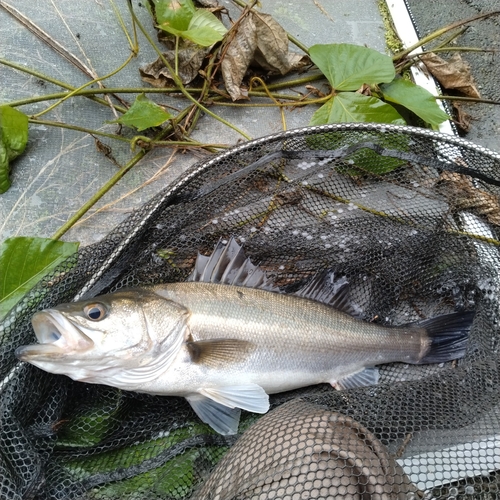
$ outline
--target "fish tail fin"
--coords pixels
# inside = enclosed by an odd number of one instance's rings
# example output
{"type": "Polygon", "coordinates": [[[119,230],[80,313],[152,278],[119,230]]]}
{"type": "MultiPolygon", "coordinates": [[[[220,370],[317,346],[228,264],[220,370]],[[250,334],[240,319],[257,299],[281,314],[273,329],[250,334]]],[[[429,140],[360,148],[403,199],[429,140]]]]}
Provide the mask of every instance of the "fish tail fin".
{"type": "Polygon", "coordinates": [[[443,315],[419,322],[415,325],[426,330],[430,342],[418,364],[439,363],[446,362],[463,357],[466,349],[469,333],[475,313],[474,311],[468,311],[466,312],[459,312],[443,315]]]}

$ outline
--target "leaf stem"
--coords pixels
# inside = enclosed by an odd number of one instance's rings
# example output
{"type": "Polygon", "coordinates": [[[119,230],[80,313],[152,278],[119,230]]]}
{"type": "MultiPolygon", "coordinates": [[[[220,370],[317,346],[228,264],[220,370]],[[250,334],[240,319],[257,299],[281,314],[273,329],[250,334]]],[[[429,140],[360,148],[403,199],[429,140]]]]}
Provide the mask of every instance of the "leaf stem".
{"type": "Polygon", "coordinates": [[[58,240],[98,201],[134,166],[144,157],[147,152],[146,150],[141,150],[122,168],[117,171],[104,185],[100,190],[96,193],[83,205],[80,208],[70,219],[57,230],[52,237],[53,239],[58,240]]]}
{"type": "Polygon", "coordinates": [[[408,55],[416,49],[441,36],[449,31],[461,26],[472,22],[481,19],[493,16],[494,15],[500,14],[500,11],[495,11],[477,16],[463,20],[455,22],[447,26],[437,30],[432,33],[421,39],[417,42],[406,49],[394,55],[392,59],[396,63],[407,57],[408,55]]]}
{"type": "Polygon", "coordinates": [[[179,37],[177,34],[175,37],[175,50],[174,54],[175,74],[178,75],[179,75],[178,70],[178,62],[179,56],[178,52],[179,48],[179,37]]]}
{"type": "Polygon", "coordinates": [[[90,81],[86,83],[80,87],[68,93],[61,99],[44,110],[32,116],[35,118],[39,117],[45,114],[61,104],[66,100],[74,95],[78,92],[84,89],[90,85],[97,83],[111,77],[119,72],[128,65],[129,62],[136,56],[132,52],[128,57],[123,64],[122,63],[119,67],[108,74],[90,81]]]}
{"type": "Polygon", "coordinates": [[[483,103],[487,104],[500,105],[500,101],[490,100],[488,99],[476,98],[464,96],[454,96],[442,95],[433,96],[437,99],[463,101],[468,102],[483,103]]]}
{"type": "Polygon", "coordinates": [[[200,103],[187,91],[178,75],[174,71],[170,64],[164,56],[160,49],[156,45],[152,39],[138,19],[132,9],[132,15],[139,28],[160,58],[170,73],[175,84],[185,97],[195,104],[200,109],[209,115],[237,132],[248,140],[251,140],[251,137],[231,123],[225,120],[208,109],[200,103]]]}
{"type": "Polygon", "coordinates": [[[37,118],[28,118],[28,122],[34,124],[39,125],[43,125],[68,129],[90,134],[92,136],[96,135],[110,138],[125,142],[131,143],[132,140],[119,135],[103,132],[98,130],[90,129],[74,125],[68,124],[61,122],[45,120],[41,120],[37,118]]]}
{"type": "MultiPolygon", "coordinates": [[[[77,89],[65,83],[43,74],[37,71],[15,63],[4,59],[0,57],[0,64],[7,66],[33,76],[41,80],[46,81],[58,86],[73,91],[77,89]]],[[[106,91],[109,89],[95,89],[88,93],[88,95],[84,92],[81,94],[98,103],[109,107],[109,103],[105,100],[94,96],[93,94],[106,93],[114,93],[106,91]]],[[[34,102],[39,102],[45,100],[45,98],[40,99],[38,98],[33,98],[14,102],[22,102],[22,104],[26,104],[34,102]]],[[[113,106],[118,110],[125,113],[127,109],[119,106],[113,106]]],[[[54,95],[63,96],[67,95],[67,93],[54,94],[54,95]]]]}

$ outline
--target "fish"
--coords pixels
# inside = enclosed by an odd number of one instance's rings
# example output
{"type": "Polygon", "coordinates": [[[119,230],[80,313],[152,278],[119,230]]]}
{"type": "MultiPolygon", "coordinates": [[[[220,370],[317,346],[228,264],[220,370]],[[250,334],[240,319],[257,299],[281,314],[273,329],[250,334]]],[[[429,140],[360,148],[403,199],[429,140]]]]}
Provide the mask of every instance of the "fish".
{"type": "Polygon", "coordinates": [[[295,293],[282,293],[265,271],[251,262],[235,239],[227,241],[220,240],[210,256],[198,254],[193,271],[186,281],[126,289],[36,312],[32,318],[32,324],[38,343],[17,348],[16,357],[50,373],[66,375],[77,381],[111,386],[124,390],[150,394],[185,397],[201,420],[223,435],[237,434],[241,410],[263,414],[269,410],[269,395],[322,383],[329,383],[339,391],[378,383],[377,365],[394,362],[417,364],[446,362],[464,356],[474,311],[460,311],[402,326],[385,326],[360,319],[361,309],[351,300],[348,279],[330,270],[320,271],[295,293]]]}

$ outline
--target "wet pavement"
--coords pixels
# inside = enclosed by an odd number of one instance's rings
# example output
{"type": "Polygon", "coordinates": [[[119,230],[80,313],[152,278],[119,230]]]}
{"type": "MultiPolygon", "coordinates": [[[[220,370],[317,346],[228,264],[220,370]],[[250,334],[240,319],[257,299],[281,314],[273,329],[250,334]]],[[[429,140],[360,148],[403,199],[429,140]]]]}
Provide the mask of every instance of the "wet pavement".
{"type": "MultiPolygon", "coordinates": [[[[419,33],[422,37],[455,21],[472,17],[499,9],[500,3],[496,0],[447,0],[443,2],[436,2],[432,0],[407,0],[419,33]]],[[[462,107],[472,118],[469,131],[464,137],[469,140],[500,153],[500,106],[488,104],[469,104],[463,103],[462,107]]],[[[479,90],[483,98],[500,101],[500,53],[482,52],[463,52],[461,57],[469,63],[479,90]]],[[[500,15],[477,21],[471,24],[465,33],[459,37],[457,45],[487,49],[500,49],[500,15]]],[[[452,54],[440,53],[441,57],[448,57],[452,54]]]]}

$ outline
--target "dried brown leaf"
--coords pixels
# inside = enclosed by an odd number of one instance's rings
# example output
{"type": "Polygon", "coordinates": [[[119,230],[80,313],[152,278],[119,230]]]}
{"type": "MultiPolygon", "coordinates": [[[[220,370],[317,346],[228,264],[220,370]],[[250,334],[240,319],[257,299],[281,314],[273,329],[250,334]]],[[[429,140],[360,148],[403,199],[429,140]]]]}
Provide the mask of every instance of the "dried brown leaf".
{"type": "Polygon", "coordinates": [[[301,71],[306,67],[312,64],[310,57],[306,55],[292,52],[288,52],[288,57],[290,65],[290,71],[301,71]]]}
{"type": "Polygon", "coordinates": [[[462,106],[459,102],[453,102],[452,105],[456,113],[456,122],[457,126],[461,128],[465,132],[469,131],[472,119],[473,119],[471,115],[464,110],[462,106]]]}
{"type": "MultiPolygon", "coordinates": [[[[183,84],[188,84],[196,77],[203,63],[205,56],[209,53],[210,49],[193,44],[187,44],[179,49],[178,60],[178,72],[183,84]]],[[[172,83],[172,76],[159,57],[157,60],[141,68],[140,69],[141,78],[152,86],[161,88],[170,86],[172,83]]],[[[173,68],[175,64],[175,53],[173,49],[162,54],[173,68]]]]}
{"type": "Polygon", "coordinates": [[[291,66],[288,54],[288,37],[286,32],[276,20],[270,14],[251,12],[255,24],[257,37],[257,47],[260,53],[270,67],[278,71],[283,75],[290,71],[291,66]]]}
{"type": "Polygon", "coordinates": [[[241,87],[241,83],[250,64],[254,57],[255,51],[257,47],[257,37],[255,24],[252,16],[246,16],[240,23],[237,31],[234,37],[229,43],[221,63],[221,69],[226,88],[233,101],[241,99],[248,99],[247,95],[241,87]]]}
{"type": "Polygon", "coordinates": [[[438,188],[446,196],[451,207],[457,210],[473,210],[478,214],[485,217],[490,223],[495,225],[500,226],[500,202],[499,197],[486,191],[476,188],[468,176],[462,174],[451,172],[442,172],[439,179],[438,188]]]}
{"type": "Polygon", "coordinates": [[[471,73],[470,66],[461,58],[460,54],[456,53],[447,61],[432,52],[421,57],[430,72],[439,82],[445,89],[451,90],[455,90],[469,97],[481,98],[471,73]]]}

